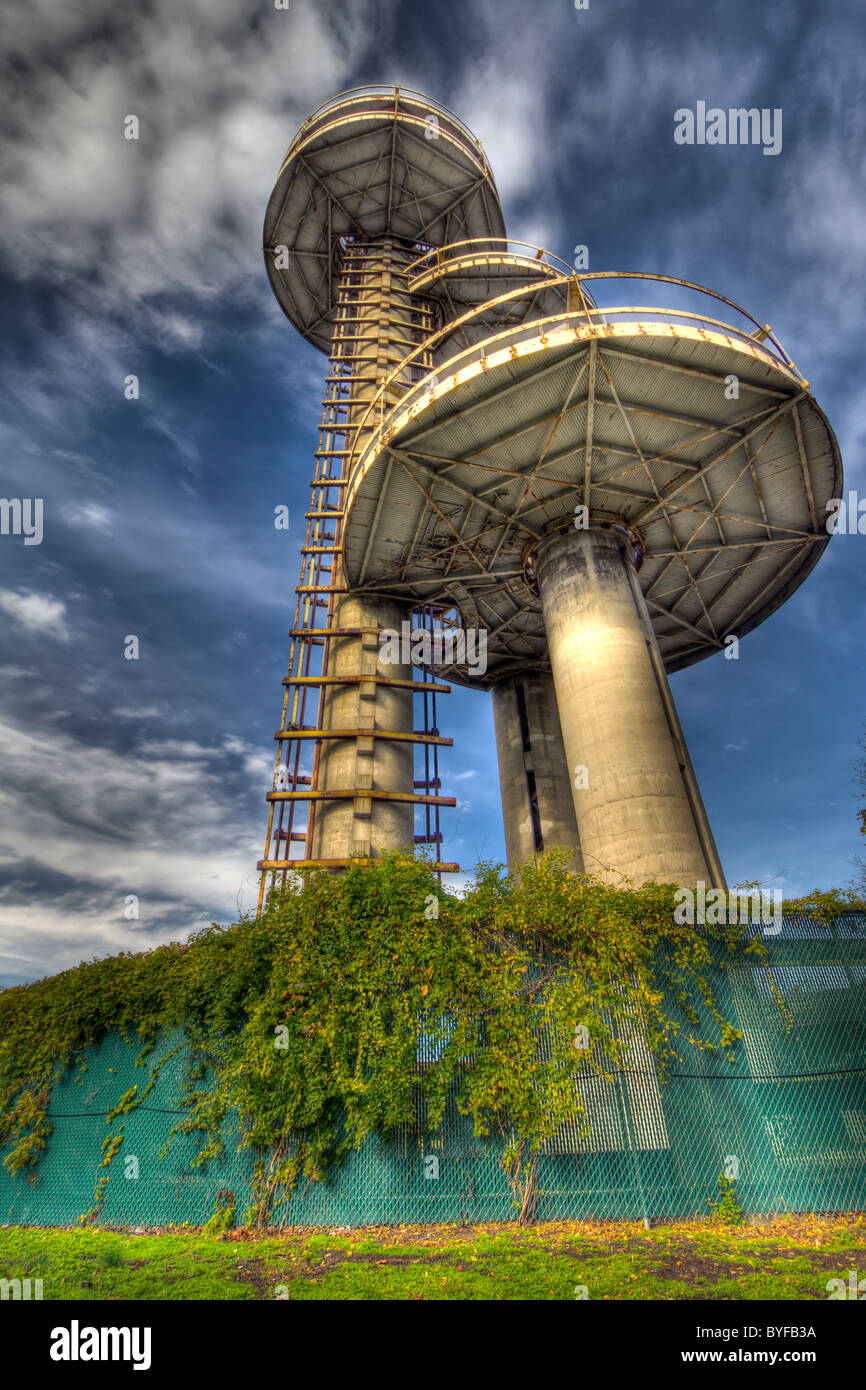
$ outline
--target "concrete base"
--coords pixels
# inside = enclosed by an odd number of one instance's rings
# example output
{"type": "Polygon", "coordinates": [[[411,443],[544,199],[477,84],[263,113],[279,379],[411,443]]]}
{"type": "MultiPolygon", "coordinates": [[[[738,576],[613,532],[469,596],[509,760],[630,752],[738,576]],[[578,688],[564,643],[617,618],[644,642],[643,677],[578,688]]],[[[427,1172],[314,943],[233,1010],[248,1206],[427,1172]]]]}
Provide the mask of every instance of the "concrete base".
{"type": "Polygon", "coordinates": [[[700,881],[724,888],[723,874],[679,724],[635,569],[630,541],[617,530],[592,528],[558,533],[542,541],[537,551],[536,564],[564,745],[570,773],[575,812],[585,869],[610,882],[655,880],[691,886],[700,881]]]}

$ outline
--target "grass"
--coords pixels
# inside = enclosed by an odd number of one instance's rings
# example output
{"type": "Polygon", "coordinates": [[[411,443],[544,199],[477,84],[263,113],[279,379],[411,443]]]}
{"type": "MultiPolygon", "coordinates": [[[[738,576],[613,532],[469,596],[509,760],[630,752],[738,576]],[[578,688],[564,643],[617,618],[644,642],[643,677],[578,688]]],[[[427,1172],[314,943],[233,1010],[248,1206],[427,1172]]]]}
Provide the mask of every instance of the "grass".
{"type": "Polygon", "coordinates": [[[707,1221],[666,1225],[649,1230],[635,1224],[557,1222],[521,1229],[512,1225],[399,1227],[281,1233],[234,1232],[207,1238],[197,1230],[177,1228],[140,1234],[102,1229],[0,1228],[0,1278],[42,1278],[45,1300],[365,1300],[685,1300],[827,1300],[827,1280],[847,1276],[851,1268],[866,1274],[866,1217],[854,1215],[837,1217],[785,1216],[762,1226],[722,1227],[707,1221]]]}

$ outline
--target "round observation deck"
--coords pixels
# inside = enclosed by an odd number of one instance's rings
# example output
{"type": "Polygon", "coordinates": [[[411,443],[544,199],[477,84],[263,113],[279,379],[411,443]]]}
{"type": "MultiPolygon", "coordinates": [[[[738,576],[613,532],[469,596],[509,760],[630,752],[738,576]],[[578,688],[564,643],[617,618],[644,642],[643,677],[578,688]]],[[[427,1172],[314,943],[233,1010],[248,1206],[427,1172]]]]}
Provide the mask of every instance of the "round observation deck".
{"type": "Polygon", "coordinates": [[[385,418],[350,471],[342,552],[348,583],[412,602],[454,602],[468,623],[488,630],[488,668],[484,677],[450,667],[447,678],[487,687],[512,671],[546,664],[547,644],[532,568],[533,551],[547,531],[575,525],[577,506],[587,505],[590,522],[626,527],[635,540],[640,580],[667,670],[673,672],[724,648],[726,635],[741,637],[773,613],[810,572],[827,542],[826,502],[842,493],[841,459],[833,432],[797,370],[771,333],[738,307],[703,288],[662,276],[602,274],[579,276],[583,307],[506,329],[458,353],[410,390],[385,418]],[[702,312],[646,306],[593,306],[587,288],[608,293],[622,279],[651,281],[678,302],[695,293],[723,301],[743,320],[738,328],[702,312]]]}
{"type": "Polygon", "coordinates": [[[305,122],[288,151],[269,202],[264,223],[265,262],[274,292],[288,318],[308,340],[325,352],[329,351],[336,284],[334,256],[340,237],[376,237],[390,235],[423,249],[464,239],[504,238],[505,226],[495,183],[479,141],[452,111],[418,92],[395,86],[375,86],[344,92],[318,109],[305,122]],[[286,247],[288,265],[278,269],[276,247],[286,247]]]}
{"type": "Polygon", "coordinates": [[[408,284],[410,291],[437,303],[445,331],[438,334],[432,352],[437,366],[459,350],[508,327],[551,315],[567,308],[575,277],[573,269],[551,253],[525,242],[489,238],[433,248],[419,255],[410,269],[408,284]]]}

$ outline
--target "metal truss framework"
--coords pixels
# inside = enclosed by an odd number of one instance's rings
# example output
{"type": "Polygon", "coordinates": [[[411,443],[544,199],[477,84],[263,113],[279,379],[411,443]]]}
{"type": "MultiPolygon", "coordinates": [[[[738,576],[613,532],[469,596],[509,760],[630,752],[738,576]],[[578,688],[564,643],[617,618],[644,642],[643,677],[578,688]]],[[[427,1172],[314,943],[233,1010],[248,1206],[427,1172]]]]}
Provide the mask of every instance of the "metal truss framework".
{"type": "MultiPolygon", "coordinates": [[[[585,341],[569,360],[575,374],[567,388],[559,357],[534,371],[530,382],[536,393],[545,379],[558,377],[559,402],[534,413],[514,408],[526,386],[523,378],[497,380],[449,416],[387,426],[366,452],[381,448],[391,481],[397,468],[416,497],[414,531],[394,564],[354,576],[362,587],[422,601],[440,592],[445,579],[456,602],[458,585],[468,585],[478,612],[503,650],[495,676],[543,657],[546,645],[539,604],[526,582],[522,551],[577,503],[620,520],[644,537],[642,584],[670,670],[724,646],[725,634],[744,631],[763,598],[741,582],[772,552],[776,589],[813,551],[815,559],[830,537],[820,528],[800,410],[809,393],[793,365],[766,327],[748,335],[703,317],[696,336],[706,338],[723,326],[726,342],[756,350],[776,367],[774,374],[753,372],[740,384],[748,401],[739,413],[713,418],[627,396],[614,379],[638,364],[664,375],[674,399],[698,383],[724,391],[728,373],[642,353],[609,335],[611,324],[648,309],[600,309],[581,293],[586,326],[585,341]],[[778,509],[762,484],[759,469],[783,430],[785,450],[797,460],[804,522],[791,521],[790,497],[778,509]],[[504,420],[502,429],[484,434],[478,446],[438,453],[435,442],[455,418],[468,427],[471,414],[504,420]],[[645,438],[659,427],[669,433],[666,448],[647,449],[645,438]],[[743,599],[732,613],[729,594],[739,584],[743,599]]],[[[385,519],[379,508],[366,539],[367,554],[376,547],[385,519]]],[[[692,333],[691,314],[664,315],[678,334],[692,333]]],[[[453,264],[447,249],[418,258],[423,267],[453,264]]],[[[564,315],[531,323],[542,342],[564,315]]],[[[468,358],[466,352],[436,372],[435,386],[468,358]]],[[[487,356],[510,334],[503,332],[483,344],[487,356]]]]}

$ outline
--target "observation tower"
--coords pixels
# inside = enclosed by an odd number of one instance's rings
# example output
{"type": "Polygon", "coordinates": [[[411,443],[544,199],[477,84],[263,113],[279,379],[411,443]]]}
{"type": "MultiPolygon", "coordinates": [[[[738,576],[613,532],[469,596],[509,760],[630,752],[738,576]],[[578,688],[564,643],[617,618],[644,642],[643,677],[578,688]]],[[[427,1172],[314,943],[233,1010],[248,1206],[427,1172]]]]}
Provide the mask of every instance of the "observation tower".
{"type": "MultiPolygon", "coordinates": [[[[569,852],[574,866],[609,880],[726,883],[668,683],[668,674],[724,649],[771,615],[809,574],[827,541],[826,502],[842,493],[841,461],[833,432],[797,369],[769,328],[720,294],[666,275],[578,271],[549,253],[508,238],[492,172],[478,140],[452,112],[418,92],[388,85],[345,92],[310,115],[288,150],[264,218],[264,252],[271,285],[288,319],[328,360],[277,753],[259,895],[303,866],[333,868],[415,842],[440,846],[441,784],[437,701],[455,683],[491,691],[509,865],[556,846],[569,852]],[[393,660],[382,635],[406,630],[485,635],[487,668],[466,662],[457,643],[446,661],[393,660]]],[[[437,849],[436,869],[455,871],[437,849]]]]}

